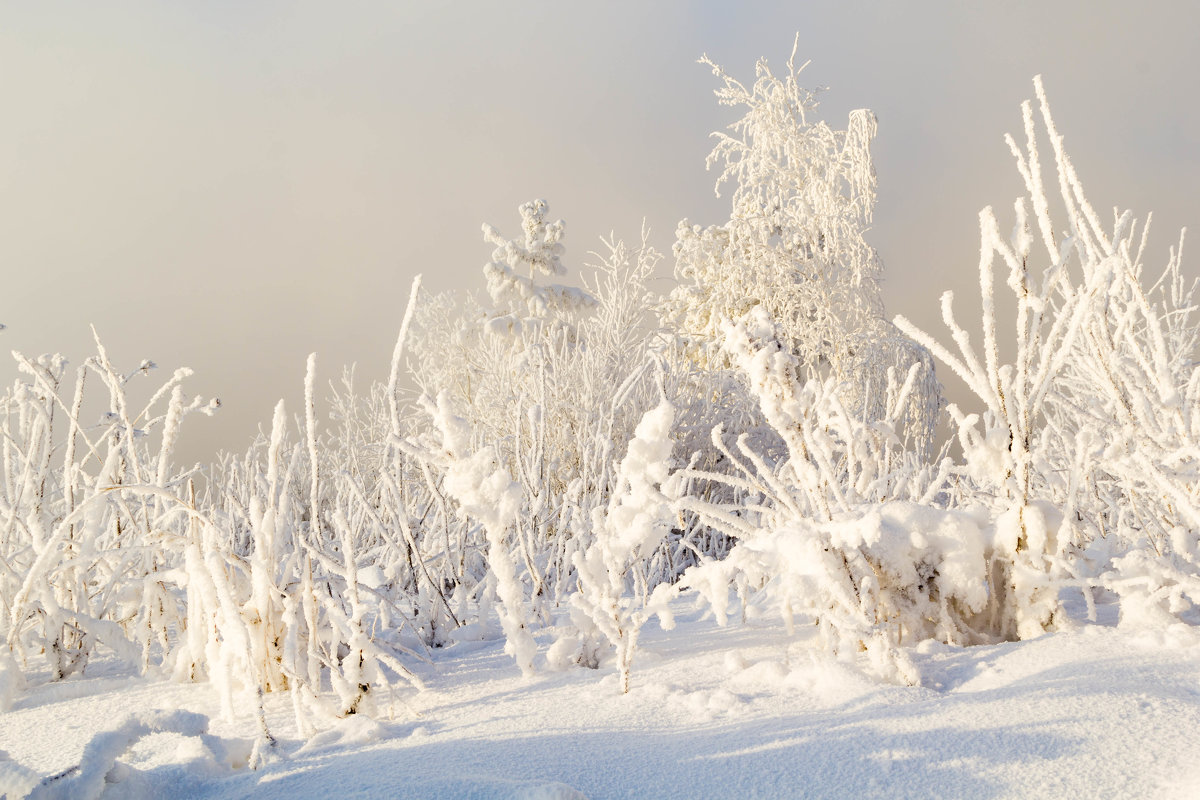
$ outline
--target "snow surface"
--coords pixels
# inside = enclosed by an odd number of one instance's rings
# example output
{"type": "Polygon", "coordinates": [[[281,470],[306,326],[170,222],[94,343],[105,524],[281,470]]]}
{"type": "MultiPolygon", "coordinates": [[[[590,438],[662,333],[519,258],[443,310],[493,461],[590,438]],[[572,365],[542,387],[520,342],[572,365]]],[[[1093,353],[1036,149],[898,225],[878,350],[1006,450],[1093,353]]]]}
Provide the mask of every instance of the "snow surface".
{"type": "MultiPolygon", "coordinates": [[[[378,721],[355,715],[305,741],[298,738],[286,693],[268,696],[268,714],[282,751],[256,771],[245,767],[256,724],[250,716],[224,721],[213,687],[129,678],[94,664],[85,676],[50,685],[39,674],[0,718],[0,793],[21,797],[35,779],[69,770],[119,731],[143,730],[151,709],[192,711],[211,717],[206,736],[195,718],[185,715],[181,733],[149,732],[119,757],[102,797],[241,798],[512,798],[516,799],[881,797],[1044,798],[1054,797],[1200,798],[1200,630],[1185,626],[1154,635],[1129,633],[1109,624],[1088,625],[1023,642],[961,649],[926,641],[911,651],[924,683],[916,689],[882,685],[812,650],[766,613],[723,629],[699,612],[680,606],[676,630],[668,634],[648,623],[634,662],[632,690],[622,697],[611,662],[593,670],[546,671],[523,679],[499,640],[455,643],[417,671],[429,688],[395,695],[390,721],[385,698],[378,721]]],[[[543,653],[553,631],[538,636],[543,653]]]]}

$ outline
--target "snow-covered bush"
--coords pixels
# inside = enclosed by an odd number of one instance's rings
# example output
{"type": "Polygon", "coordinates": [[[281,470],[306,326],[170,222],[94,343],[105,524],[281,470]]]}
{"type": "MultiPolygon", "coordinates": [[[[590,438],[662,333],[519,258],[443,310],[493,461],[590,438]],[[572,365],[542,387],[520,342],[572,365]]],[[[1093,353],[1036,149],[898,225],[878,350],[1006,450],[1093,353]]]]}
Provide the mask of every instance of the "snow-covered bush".
{"type": "Polygon", "coordinates": [[[826,521],[786,516],[772,527],[763,527],[742,538],[725,559],[696,566],[683,575],[679,586],[699,593],[713,609],[718,622],[724,625],[730,614],[730,590],[735,589],[744,608],[748,604],[768,605],[794,632],[797,619],[816,621],[818,647],[854,664],[860,653],[865,654],[867,671],[885,680],[910,685],[920,684],[920,672],[903,648],[930,638],[961,646],[991,640],[976,633],[989,601],[987,562],[984,555],[989,538],[985,525],[968,513],[912,502],[895,501],[882,504],[865,504],[826,521]]]}
{"type": "MultiPolygon", "coordinates": [[[[558,273],[562,223],[549,226],[543,223],[544,202],[521,207],[528,233],[524,239],[505,242],[488,227],[489,240],[500,244],[486,270],[495,307],[487,312],[468,298],[458,317],[449,296],[434,298],[417,312],[411,360],[418,385],[429,398],[445,396],[450,409],[468,425],[471,450],[489,449],[521,490],[520,510],[513,522],[517,551],[531,601],[539,605],[571,592],[572,553],[589,545],[591,511],[607,504],[621,447],[628,441],[641,414],[657,402],[651,366],[658,339],[647,283],[661,257],[643,240],[637,249],[611,238],[593,258],[594,275],[582,290],[542,286],[533,280],[511,281],[518,263],[552,263],[558,273]],[[534,247],[552,238],[553,248],[534,247]]],[[[438,482],[441,468],[426,459],[425,466],[438,482]]]]}
{"type": "Polygon", "coordinates": [[[1015,202],[1015,227],[1006,240],[990,207],[980,213],[981,255],[982,347],[978,352],[954,317],[950,292],[942,297],[943,317],[958,350],[956,354],[902,318],[895,322],[965,380],[983,404],[982,415],[953,411],[966,463],[970,500],[991,509],[997,529],[991,589],[1004,599],[999,629],[1006,636],[1030,637],[1054,626],[1061,615],[1058,589],[1065,583],[1097,584],[1111,557],[1117,574],[1132,569],[1138,578],[1114,583],[1124,593],[1140,585],[1178,610],[1186,606],[1183,594],[1196,599],[1194,584],[1164,576],[1196,567],[1191,555],[1200,518],[1195,504],[1199,385],[1192,290],[1182,282],[1178,250],[1155,287],[1163,299],[1156,305],[1142,282],[1146,227],[1137,238],[1130,213],[1116,214],[1109,230],[1086,198],[1057,130],[1039,77],[1034,80],[1040,114],[1053,154],[1059,196],[1067,221],[1055,230],[1041,164],[1033,107],[1023,103],[1025,149],[1007,137],[1029,195],[1015,202]],[[1002,363],[992,267],[998,257],[1008,272],[1006,284],[1016,301],[1015,360],[1002,363]],[[1146,569],[1144,556],[1123,557],[1130,549],[1154,551],[1154,559],[1173,557],[1174,569],[1146,569]],[[1081,548],[1102,561],[1091,565],[1081,548]],[[1111,536],[1117,544],[1096,545],[1111,536]]]}
{"type": "Polygon", "coordinates": [[[445,393],[435,403],[428,403],[427,410],[442,436],[442,451],[439,455],[445,469],[445,490],[469,517],[480,520],[488,543],[487,559],[496,582],[496,591],[501,601],[500,620],[506,639],[506,652],[513,656],[525,676],[533,674],[536,645],[529,630],[529,620],[525,610],[525,591],[517,573],[511,532],[516,530],[521,498],[521,488],[499,463],[494,449],[488,446],[472,452],[470,427],[466,420],[453,414],[445,393]]]}
{"type": "Polygon", "coordinates": [[[44,658],[55,680],[83,670],[98,645],[104,645],[144,673],[164,655],[183,626],[180,599],[168,590],[186,520],[178,512],[192,470],[176,471],[171,459],[182,419],[192,412],[212,413],[218,403],[186,398],[181,385],[191,372],[181,368],[147,397],[133,389],[155,366],[146,360],[129,375],[117,371],[97,337],[97,353],[75,370],[73,388],[68,389],[66,360],[56,355],[33,359],[14,353],[22,375],[0,400],[0,585],[0,629],[7,648],[25,668],[33,659],[44,658]],[[88,377],[99,381],[104,397],[84,395],[88,377]],[[95,424],[89,416],[104,408],[95,424]]]}
{"type": "MultiPolygon", "coordinates": [[[[280,689],[292,689],[299,729],[311,730],[313,721],[359,713],[374,706],[373,697],[389,694],[397,683],[422,686],[404,662],[420,656],[403,643],[399,635],[413,622],[407,591],[417,587],[397,579],[406,559],[412,581],[423,554],[406,526],[407,507],[398,518],[388,515],[395,510],[382,460],[358,475],[329,462],[322,452],[346,459],[358,440],[344,447],[321,439],[315,416],[315,357],[309,357],[304,418],[296,441],[289,441],[283,402],[277,406],[269,437],[261,439],[241,461],[226,461],[212,516],[219,521],[217,553],[224,553],[231,604],[246,631],[247,665],[214,678],[229,705],[235,683],[259,694],[280,689]],[[326,682],[337,697],[335,705],[321,698],[326,682]]],[[[231,637],[221,633],[218,645],[231,637]]]]}
{"type": "Polygon", "coordinates": [[[982,531],[971,517],[930,507],[952,470],[946,461],[935,470],[904,446],[896,432],[921,365],[913,364],[901,385],[893,369],[883,419],[870,421],[847,411],[833,378],[802,380],[803,365],[782,347],[767,313],[758,309],[740,323],[725,325],[725,353],[744,373],[767,421],[785,445],[778,457],[756,451],[744,433],[730,449],[721,425],[713,430],[713,442],[739,474],[727,476],[687,469],[684,474],[742,487],[747,501],[730,505],[682,495],[677,503],[738,540],[726,559],[697,565],[683,574],[679,586],[700,591],[724,622],[731,587],[748,603],[751,591],[761,590],[791,624],[794,614],[808,615],[819,624],[824,645],[849,657],[866,650],[878,675],[914,684],[919,678],[898,646],[931,637],[960,642],[976,640],[970,619],[983,612],[988,601],[982,531]]]}
{"type": "Polygon", "coordinates": [[[575,552],[573,561],[578,577],[579,591],[570,597],[579,631],[580,663],[588,662],[597,650],[596,635],[602,635],[616,648],[617,666],[623,693],[629,692],[631,668],[641,626],[654,612],[669,620],[665,605],[672,593],[666,582],[651,590],[644,568],[676,523],[677,516],[672,499],[674,488],[668,486],[674,409],[664,397],[657,406],[644,414],[617,469],[616,480],[606,508],[595,508],[592,512],[593,541],[587,549],[575,552]]]}

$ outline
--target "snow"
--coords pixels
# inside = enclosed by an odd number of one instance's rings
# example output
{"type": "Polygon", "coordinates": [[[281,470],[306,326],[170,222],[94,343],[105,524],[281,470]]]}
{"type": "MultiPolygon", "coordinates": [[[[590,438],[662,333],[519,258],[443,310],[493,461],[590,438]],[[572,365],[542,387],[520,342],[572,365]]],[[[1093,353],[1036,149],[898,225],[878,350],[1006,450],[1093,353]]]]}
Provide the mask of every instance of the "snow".
{"type": "Polygon", "coordinates": [[[618,676],[612,669],[547,671],[523,679],[499,640],[448,646],[418,673],[428,688],[404,696],[392,719],[351,715],[304,741],[296,732],[287,693],[268,694],[267,711],[282,757],[253,771],[243,765],[257,726],[251,715],[224,721],[213,687],[104,674],[102,661],[83,676],[52,684],[34,674],[30,688],[0,720],[0,740],[11,761],[0,760],[0,784],[20,798],[32,774],[43,777],[67,770],[99,752],[118,760],[100,797],[255,798],[394,797],[484,798],[907,797],[1195,797],[1200,785],[1194,755],[1200,745],[1200,633],[1187,625],[1174,636],[1139,634],[1116,628],[1113,608],[1101,604],[1100,622],[1018,643],[958,648],[927,640],[911,651],[925,683],[917,688],[882,685],[787,634],[782,623],[751,606],[746,624],[722,628],[690,606],[677,607],[678,627],[668,636],[654,622],[646,623],[629,694],[621,695],[618,676]],[[155,726],[183,732],[151,734],[118,753],[132,736],[155,726]],[[219,746],[202,746],[196,735],[207,729],[219,746]]]}

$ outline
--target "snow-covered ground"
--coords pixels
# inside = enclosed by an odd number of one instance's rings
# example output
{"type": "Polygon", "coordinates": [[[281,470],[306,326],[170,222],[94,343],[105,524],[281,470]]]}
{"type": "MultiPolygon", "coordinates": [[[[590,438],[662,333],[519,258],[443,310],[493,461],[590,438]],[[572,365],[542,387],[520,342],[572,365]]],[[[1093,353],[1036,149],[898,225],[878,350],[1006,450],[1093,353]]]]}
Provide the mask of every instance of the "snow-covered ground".
{"type": "MultiPolygon", "coordinates": [[[[281,752],[258,770],[220,765],[198,737],[153,733],[122,755],[103,797],[255,798],[748,798],[753,797],[1200,798],[1200,630],[1184,626],[1153,635],[1123,632],[1111,624],[1085,625],[1028,641],[962,649],[926,642],[913,653],[924,683],[916,689],[882,685],[810,649],[769,618],[719,628],[701,613],[681,608],[679,626],[668,636],[648,624],[635,660],[631,693],[621,696],[615,669],[546,671],[524,680],[499,640],[459,643],[439,651],[420,671],[428,689],[377,701],[377,720],[354,716],[305,740],[297,734],[288,696],[270,695],[267,710],[281,752]]],[[[12,761],[0,761],[0,785],[19,798],[32,775],[52,775],[78,764],[90,740],[119,727],[128,714],[151,709],[200,711],[238,763],[238,740],[250,741],[256,726],[250,717],[224,721],[211,687],[127,678],[96,665],[83,677],[56,684],[32,685],[0,719],[0,746],[12,761]]]]}

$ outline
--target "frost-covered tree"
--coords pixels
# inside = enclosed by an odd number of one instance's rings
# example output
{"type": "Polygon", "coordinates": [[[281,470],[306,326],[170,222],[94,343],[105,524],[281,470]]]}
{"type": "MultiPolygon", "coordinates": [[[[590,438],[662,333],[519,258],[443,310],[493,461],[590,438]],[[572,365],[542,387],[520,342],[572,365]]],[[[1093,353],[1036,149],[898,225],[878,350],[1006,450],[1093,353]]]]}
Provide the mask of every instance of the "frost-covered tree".
{"type": "Polygon", "coordinates": [[[708,158],[708,167],[720,166],[716,192],[726,183],[733,184],[729,221],[706,228],[681,221],[674,249],[678,285],[661,308],[664,318],[692,344],[694,357],[718,367],[727,363],[720,351],[721,327],[755,308],[764,309],[777,326],[782,345],[814,373],[832,374],[841,382],[843,395],[855,410],[877,420],[883,411],[887,368],[896,366],[903,374],[913,362],[925,367],[907,413],[906,430],[928,452],[941,396],[927,352],[897,331],[884,317],[878,255],[865,239],[875,205],[876,181],[870,150],[877,123],[869,110],[852,111],[846,130],[835,130],[817,116],[817,94],[800,86],[794,50],[784,75],[776,77],[764,59],[756,64],[756,80],[749,88],[704,57],[723,85],[715,91],[720,103],[744,111],[726,132],[715,132],[717,143],[708,158]]]}
{"type": "Polygon", "coordinates": [[[565,275],[567,270],[561,261],[565,223],[561,220],[547,222],[548,205],[545,200],[538,199],[520,206],[522,237],[507,240],[491,225],[483,224],[484,239],[496,246],[491,259],[483,268],[488,294],[495,306],[490,315],[489,329],[494,332],[519,330],[521,324],[536,324],[549,318],[559,317],[566,312],[592,306],[596,301],[585,291],[568,285],[539,283],[537,277],[565,275]]]}
{"type": "Polygon", "coordinates": [[[496,247],[483,268],[489,306],[482,305],[475,297],[451,294],[430,298],[418,306],[411,345],[415,377],[422,392],[433,398],[445,390],[455,410],[469,420],[476,436],[489,443],[512,435],[528,436],[526,415],[534,405],[545,409],[544,385],[558,380],[555,370],[578,352],[576,327],[597,302],[587,290],[565,285],[544,283],[543,278],[567,273],[562,261],[564,221],[547,222],[548,205],[542,199],[520,205],[522,235],[506,240],[492,225],[483,225],[484,239],[496,247]]]}

